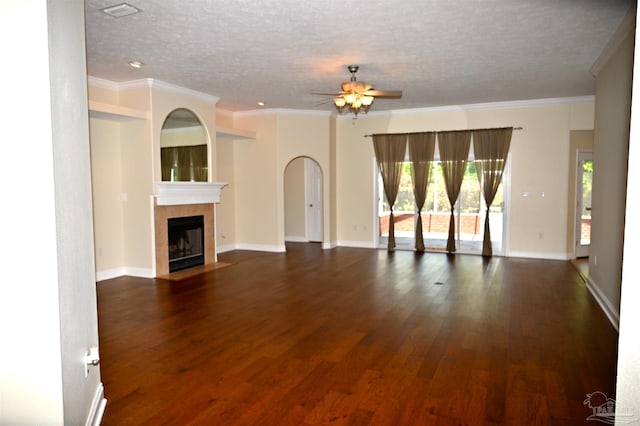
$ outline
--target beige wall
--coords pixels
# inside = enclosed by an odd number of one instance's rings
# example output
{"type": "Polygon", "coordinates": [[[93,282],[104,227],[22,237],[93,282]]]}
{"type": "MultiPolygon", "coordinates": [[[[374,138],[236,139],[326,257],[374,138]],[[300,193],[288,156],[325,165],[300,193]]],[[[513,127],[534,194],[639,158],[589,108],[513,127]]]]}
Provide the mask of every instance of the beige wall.
{"type": "Polygon", "coordinates": [[[581,99],[579,103],[561,102],[520,103],[437,110],[423,110],[390,116],[372,115],[354,121],[338,119],[338,173],[338,240],[344,245],[374,246],[376,227],[373,206],[375,201],[374,186],[375,165],[371,139],[362,137],[367,134],[512,126],[520,126],[524,128],[513,133],[510,152],[511,160],[511,183],[508,193],[510,208],[510,221],[507,228],[509,237],[507,242],[508,254],[518,256],[565,259],[569,256],[566,247],[568,198],[569,137],[572,126],[585,126],[592,116],[593,104],[589,99],[581,99]]]}
{"type": "Polygon", "coordinates": [[[277,171],[278,183],[277,192],[279,213],[278,217],[279,223],[278,228],[283,240],[285,235],[284,224],[284,182],[285,170],[290,161],[299,157],[309,157],[317,163],[322,171],[323,207],[323,243],[327,243],[330,238],[330,211],[331,207],[330,194],[325,188],[330,188],[330,125],[330,117],[329,113],[313,111],[315,112],[287,112],[279,114],[278,119],[278,166],[277,171]]]}
{"type": "Polygon", "coordinates": [[[152,154],[150,144],[150,121],[145,121],[122,122],[120,137],[122,152],[122,180],[124,233],[124,249],[125,267],[134,273],[146,276],[153,276],[154,257],[152,251],[152,239],[153,229],[151,221],[151,207],[150,197],[153,192],[152,154]]]}
{"type": "Polygon", "coordinates": [[[257,249],[271,251],[284,251],[285,223],[285,170],[288,163],[297,157],[306,156],[317,162],[323,173],[324,242],[329,242],[331,229],[330,221],[331,203],[331,194],[324,189],[331,187],[330,158],[330,117],[328,113],[308,112],[281,110],[266,110],[235,114],[234,127],[239,129],[255,131],[257,135],[255,140],[234,141],[235,186],[234,193],[236,202],[235,211],[235,223],[237,239],[235,245],[240,248],[257,249]]]}
{"type": "Polygon", "coordinates": [[[208,162],[211,166],[209,169],[209,181],[216,181],[215,155],[216,145],[215,129],[216,125],[215,103],[218,99],[202,99],[195,97],[178,93],[172,90],[167,90],[162,86],[154,87],[152,97],[151,109],[152,119],[152,138],[153,178],[152,182],[161,182],[160,143],[163,123],[167,116],[174,110],[178,108],[185,108],[193,112],[198,118],[203,125],[205,134],[204,137],[208,146],[208,151],[209,157],[208,162]]]}
{"type": "Polygon", "coordinates": [[[121,268],[125,265],[124,250],[124,231],[122,187],[122,151],[120,137],[120,123],[108,120],[92,118],[90,122],[91,164],[93,204],[96,271],[101,271],[104,276],[121,275],[121,268]]]}
{"type": "Polygon", "coordinates": [[[234,128],[234,121],[233,112],[222,109],[216,109],[216,121],[217,125],[222,127],[229,128],[234,128]]]}
{"type": "Polygon", "coordinates": [[[221,198],[221,203],[216,205],[215,217],[216,223],[216,246],[218,252],[228,251],[234,249],[236,240],[235,224],[236,211],[235,190],[236,186],[234,174],[235,166],[235,157],[234,155],[235,145],[245,143],[245,140],[238,140],[219,138],[217,141],[217,149],[214,155],[216,163],[217,179],[220,182],[226,182],[228,185],[223,188],[221,198]]]}
{"type": "Polygon", "coordinates": [[[208,136],[201,127],[190,127],[188,128],[165,130],[161,132],[161,136],[160,147],[191,146],[208,144],[208,136]]]}
{"type": "Polygon", "coordinates": [[[111,104],[115,105],[119,104],[119,92],[115,90],[111,90],[107,88],[99,86],[100,81],[96,81],[96,79],[89,78],[88,92],[89,100],[97,102],[111,104]],[[93,82],[95,84],[90,84],[93,82]]]}
{"type": "Polygon", "coordinates": [[[336,126],[337,121],[335,117],[332,117],[329,122],[329,171],[328,169],[329,182],[328,199],[331,205],[329,209],[329,239],[325,243],[325,247],[330,248],[334,247],[337,243],[337,192],[337,124],[336,126]]]}
{"type": "Polygon", "coordinates": [[[365,118],[359,118],[354,121],[350,118],[339,118],[336,122],[336,210],[337,223],[336,236],[337,244],[354,246],[373,247],[375,229],[373,212],[374,204],[373,181],[374,177],[374,155],[371,139],[363,136],[367,134],[388,132],[390,116],[379,115],[374,118],[373,114],[365,118]]]}
{"type": "Polygon", "coordinates": [[[304,164],[305,162],[303,157],[298,157],[290,162],[287,166],[284,173],[285,225],[285,240],[290,241],[304,241],[306,236],[305,197],[305,175],[304,164]]]}
{"type": "Polygon", "coordinates": [[[619,312],[622,256],[629,134],[634,38],[634,32],[631,31],[599,73],[596,80],[595,127],[593,153],[594,169],[592,203],[592,236],[589,263],[589,282],[592,290],[601,301],[613,322],[617,324],[619,312]]]}
{"type": "MultiPolygon", "coordinates": [[[[573,203],[569,186],[571,155],[570,135],[572,130],[588,128],[593,121],[593,102],[589,98],[570,101],[515,103],[371,114],[354,120],[348,117],[333,118],[327,113],[281,110],[266,110],[236,113],[230,123],[228,113],[220,115],[229,127],[256,132],[256,139],[212,139],[213,174],[220,173],[218,180],[230,183],[222,192],[222,204],[217,206],[217,244],[224,250],[239,248],[284,252],[284,237],[293,231],[285,229],[285,169],[291,160],[305,155],[319,163],[323,173],[324,221],[323,246],[345,245],[371,247],[376,246],[377,220],[374,216],[378,196],[374,193],[376,171],[371,138],[363,136],[374,133],[403,132],[506,126],[522,126],[524,130],[514,131],[511,148],[510,186],[508,192],[510,219],[508,226],[507,254],[515,256],[567,259],[573,254],[567,243],[571,237],[568,227],[569,204],[573,203]]],[[[152,265],[150,202],[142,202],[153,193],[153,184],[159,176],[159,143],[147,142],[159,140],[161,122],[169,112],[178,107],[186,107],[194,111],[208,128],[215,125],[215,114],[209,114],[211,104],[191,99],[186,100],[169,91],[158,89],[152,93],[154,111],[147,125],[122,123],[123,191],[128,196],[123,208],[125,264],[144,270],[152,265]]]]}
{"type": "Polygon", "coordinates": [[[568,198],[568,185],[569,145],[571,104],[562,103],[534,106],[469,112],[469,127],[491,127],[507,125],[522,126],[524,130],[514,131],[510,149],[510,159],[511,182],[508,192],[510,222],[508,226],[507,254],[513,256],[535,257],[565,259],[569,256],[566,251],[566,221],[568,198]]]}
{"type": "Polygon", "coordinates": [[[116,118],[105,123],[103,119],[92,118],[90,124],[93,143],[106,157],[100,158],[97,151],[92,157],[93,169],[92,179],[99,185],[93,195],[94,206],[100,206],[100,211],[95,214],[95,226],[98,280],[124,274],[155,277],[154,267],[153,210],[152,196],[155,192],[155,183],[161,180],[160,150],[161,128],[167,115],[176,108],[187,108],[194,112],[203,124],[209,147],[209,181],[215,180],[216,173],[215,104],[217,98],[196,96],[178,91],[166,85],[143,81],[124,85],[113,89],[90,85],[89,96],[92,101],[112,103],[116,100],[118,106],[150,112],[149,118],[145,120],[121,120],[116,118]],[[107,169],[113,170],[119,176],[113,176],[107,169]]]}
{"type": "Polygon", "coordinates": [[[284,251],[284,235],[280,236],[277,228],[278,220],[277,193],[276,189],[278,184],[277,167],[277,136],[278,120],[276,114],[262,113],[258,114],[240,114],[234,121],[235,127],[246,130],[256,131],[256,140],[234,141],[234,170],[235,224],[236,240],[232,243],[239,248],[258,249],[263,249],[267,251],[284,251]]]}

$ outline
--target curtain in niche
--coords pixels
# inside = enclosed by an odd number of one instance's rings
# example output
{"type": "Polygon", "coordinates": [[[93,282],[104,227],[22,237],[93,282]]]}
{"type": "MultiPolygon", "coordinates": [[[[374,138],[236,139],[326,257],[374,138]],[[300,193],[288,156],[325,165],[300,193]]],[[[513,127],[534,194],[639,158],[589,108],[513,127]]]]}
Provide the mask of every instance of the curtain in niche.
{"type": "Polygon", "coordinates": [[[415,249],[418,251],[425,251],[423,233],[421,211],[425,203],[427,194],[430,175],[430,171],[433,160],[434,149],[436,136],[436,132],[425,132],[423,133],[413,133],[408,135],[408,142],[409,154],[411,162],[411,170],[413,191],[415,200],[417,215],[417,222],[415,232],[415,249]]]}
{"type": "Polygon", "coordinates": [[[486,213],[484,229],[482,256],[488,257],[492,257],[492,246],[490,233],[489,218],[490,207],[494,199],[501,181],[510,146],[513,128],[503,128],[499,129],[473,130],[473,140],[474,154],[477,173],[481,188],[486,204],[486,213]]]}
{"type": "Polygon", "coordinates": [[[450,253],[456,251],[455,238],[455,223],[454,206],[458,198],[464,175],[469,152],[471,136],[471,131],[449,131],[447,132],[438,132],[438,145],[443,173],[448,199],[450,204],[451,212],[447,245],[447,251],[450,253]]]}
{"type": "Polygon", "coordinates": [[[171,172],[172,168],[177,161],[177,158],[173,158],[176,156],[174,148],[168,147],[166,148],[161,148],[161,181],[171,181],[171,172]]]}
{"type": "Polygon", "coordinates": [[[201,144],[203,145],[187,146],[167,147],[161,148],[161,155],[162,181],[207,181],[207,144],[201,144]],[[174,175],[172,180],[172,169],[174,169],[174,175]]]}
{"type": "Polygon", "coordinates": [[[390,207],[388,250],[393,250],[395,246],[393,207],[396,199],[401,177],[402,164],[405,158],[407,135],[405,134],[399,135],[387,134],[385,135],[373,135],[373,142],[376,159],[382,177],[385,195],[390,207]]]}

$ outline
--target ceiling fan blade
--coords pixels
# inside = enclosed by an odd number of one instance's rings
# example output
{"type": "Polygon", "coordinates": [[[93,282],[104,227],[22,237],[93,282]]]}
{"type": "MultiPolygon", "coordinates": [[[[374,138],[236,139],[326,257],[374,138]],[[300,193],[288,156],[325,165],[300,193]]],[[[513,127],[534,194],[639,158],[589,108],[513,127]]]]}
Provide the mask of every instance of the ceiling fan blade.
{"type": "Polygon", "coordinates": [[[317,92],[313,91],[309,93],[312,95],[329,96],[338,97],[336,96],[340,96],[345,93],[343,92],[335,92],[331,93],[325,92],[317,92]]]}
{"type": "Polygon", "coordinates": [[[364,95],[371,96],[379,98],[401,98],[402,96],[402,91],[396,90],[368,90],[364,92],[361,93],[364,95]]]}
{"type": "Polygon", "coordinates": [[[368,83],[357,81],[351,81],[349,82],[343,82],[341,85],[342,92],[348,93],[350,92],[361,93],[373,89],[372,85],[368,83]]]}
{"type": "Polygon", "coordinates": [[[316,102],[315,105],[322,105],[330,103],[333,103],[333,98],[329,99],[327,99],[320,101],[316,102]]]}

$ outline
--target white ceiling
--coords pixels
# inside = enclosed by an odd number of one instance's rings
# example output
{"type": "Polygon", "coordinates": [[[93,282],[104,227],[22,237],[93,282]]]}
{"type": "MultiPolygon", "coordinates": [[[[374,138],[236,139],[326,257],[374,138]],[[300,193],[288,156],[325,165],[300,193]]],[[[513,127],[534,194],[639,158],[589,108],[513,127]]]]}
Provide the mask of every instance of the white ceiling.
{"type": "Polygon", "coordinates": [[[325,98],[310,95],[311,91],[338,91],[341,82],[349,79],[347,64],[359,64],[358,79],[373,84],[376,89],[404,91],[402,100],[377,100],[371,110],[381,110],[593,95],[596,81],[589,71],[632,4],[631,0],[418,0],[314,0],[125,0],[143,12],[119,19],[107,15],[99,10],[122,0],[85,0],[88,75],[116,82],[152,78],[219,97],[219,106],[234,111],[257,109],[257,101],[264,101],[267,108],[280,108],[333,110],[331,103],[317,104],[325,98]],[[138,71],[127,66],[130,60],[140,60],[146,65],[138,71]]]}

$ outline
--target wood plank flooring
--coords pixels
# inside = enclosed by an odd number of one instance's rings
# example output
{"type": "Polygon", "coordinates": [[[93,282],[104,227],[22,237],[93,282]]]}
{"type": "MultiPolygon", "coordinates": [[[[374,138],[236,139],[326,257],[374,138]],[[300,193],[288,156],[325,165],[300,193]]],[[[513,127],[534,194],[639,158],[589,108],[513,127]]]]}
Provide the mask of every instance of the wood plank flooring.
{"type": "Polygon", "coordinates": [[[600,391],[615,399],[617,335],[570,262],[496,258],[487,261],[478,256],[383,251],[341,247],[325,251],[315,244],[288,244],[286,254],[237,251],[221,254],[219,259],[232,265],[179,282],[123,277],[98,283],[98,303],[102,378],[107,402],[103,425],[473,425],[584,424],[593,411],[583,404],[587,393],[600,391]]]}

